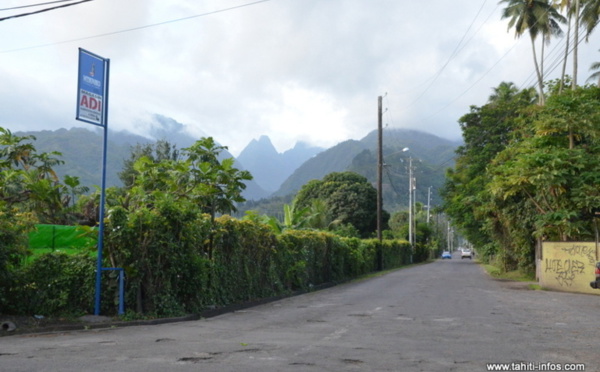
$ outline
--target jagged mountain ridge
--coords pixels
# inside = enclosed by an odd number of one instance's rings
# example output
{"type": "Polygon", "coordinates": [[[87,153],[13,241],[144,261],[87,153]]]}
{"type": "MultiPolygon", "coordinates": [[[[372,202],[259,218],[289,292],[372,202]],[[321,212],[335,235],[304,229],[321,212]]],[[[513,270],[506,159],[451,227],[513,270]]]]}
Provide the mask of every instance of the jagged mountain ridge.
{"type": "MultiPolygon", "coordinates": [[[[417,180],[417,197],[420,202],[426,201],[431,187],[433,204],[441,202],[437,191],[443,184],[445,177],[445,169],[453,165],[454,153],[461,142],[448,140],[422,131],[403,129],[386,129],[383,133],[383,147],[385,170],[383,185],[384,204],[390,206],[395,209],[402,205],[407,204],[406,197],[408,193],[408,168],[409,158],[413,158],[413,167],[414,175],[417,180]]],[[[321,179],[327,174],[332,172],[353,171],[364,176],[375,185],[376,179],[377,153],[377,129],[359,141],[353,140],[345,141],[329,149],[318,154],[304,163],[287,179],[273,196],[281,197],[296,193],[304,184],[314,179],[321,179]]]]}
{"type": "Polygon", "coordinates": [[[287,178],[303,163],[308,159],[324,150],[318,147],[314,147],[302,142],[298,142],[295,147],[282,153],[278,153],[268,136],[264,135],[257,140],[253,139],[243,150],[239,155],[237,159],[243,167],[251,172],[257,184],[264,189],[271,192],[276,191],[287,178]]]}
{"type": "MultiPolygon", "coordinates": [[[[101,185],[103,133],[101,128],[94,126],[66,129],[14,132],[18,136],[32,135],[37,138],[34,144],[38,152],[48,152],[57,151],[62,153],[61,159],[65,163],[54,168],[62,179],[66,174],[79,177],[81,184],[92,188],[101,185]]],[[[246,199],[255,200],[267,197],[304,161],[323,149],[299,142],[294,148],[280,154],[276,151],[267,136],[262,136],[259,141],[252,141],[243,152],[245,161],[250,163],[251,167],[246,167],[236,158],[236,167],[250,171],[256,179],[245,183],[247,186],[243,194],[246,199]],[[266,186],[262,188],[257,181],[266,186]],[[256,159],[253,163],[252,158],[256,159]]],[[[123,185],[118,175],[123,166],[123,161],[129,157],[133,146],[137,144],[149,144],[159,140],[166,140],[175,145],[180,149],[191,146],[199,137],[188,133],[184,125],[171,118],[156,114],[144,123],[135,123],[145,128],[150,138],[125,131],[108,130],[107,157],[107,187],[123,185]]],[[[234,157],[225,149],[221,154],[221,158],[234,157]]]]}
{"type": "MultiPolygon", "coordinates": [[[[271,196],[281,197],[295,194],[304,184],[313,179],[320,179],[328,173],[351,170],[363,175],[374,183],[376,154],[377,131],[373,131],[359,141],[348,140],[326,150],[299,142],[294,148],[278,154],[267,135],[251,141],[237,159],[237,168],[249,170],[256,179],[248,183],[244,195],[249,200],[257,200],[271,196]]],[[[399,174],[406,173],[402,158],[408,156],[400,151],[405,147],[410,147],[410,156],[423,162],[415,166],[422,173],[419,177],[421,185],[425,182],[436,188],[441,185],[445,168],[449,167],[459,142],[451,141],[420,131],[400,129],[385,129],[383,138],[386,167],[388,182],[383,188],[390,194],[393,189],[402,190],[405,182],[399,174]],[[391,180],[390,172],[397,174],[396,186],[391,180]]],[[[63,155],[64,165],[58,167],[57,171],[61,177],[66,174],[79,177],[82,184],[91,187],[100,185],[102,145],[102,129],[95,127],[85,128],[60,129],[55,131],[17,132],[17,135],[33,135],[37,138],[35,145],[39,152],[60,151],[63,155]]],[[[197,139],[185,132],[183,125],[170,118],[155,114],[151,134],[153,139],[126,132],[109,131],[108,145],[107,186],[121,186],[118,176],[124,159],[128,158],[133,145],[151,143],[159,139],[166,139],[181,149],[194,143],[197,139]]],[[[229,152],[223,152],[222,157],[233,157],[229,152]]]]}
{"type": "MultiPolygon", "coordinates": [[[[63,154],[60,158],[65,163],[54,168],[62,179],[66,174],[79,177],[81,184],[92,188],[101,185],[103,135],[103,131],[100,127],[90,126],[65,129],[34,131],[19,131],[14,134],[21,136],[32,135],[36,138],[34,145],[39,153],[57,151],[63,154]]],[[[124,160],[129,158],[133,146],[137,144],[146,144],[153,143],[157,140],[166,140],[175,145],[180,149],[191,146],[199,138],[186,132],[185,126],[171,118],[160,115],[153,115],[149,123],[145,123],[151,138],[124,131],[109,130],[107,142],[107,187],[123,185],[117,174],[122,170],[124,160]]],[[[257,199],[269,196],[268,192],[264,190],[253,181],[249,181],[243,195],[249,199],[257,199]]],[[[221,158],[227,158],[234,157],[226,150],[221,153],[221,158]]],[[[237,168],[242,168],[240,164],[236,164],[237,168]]]]}

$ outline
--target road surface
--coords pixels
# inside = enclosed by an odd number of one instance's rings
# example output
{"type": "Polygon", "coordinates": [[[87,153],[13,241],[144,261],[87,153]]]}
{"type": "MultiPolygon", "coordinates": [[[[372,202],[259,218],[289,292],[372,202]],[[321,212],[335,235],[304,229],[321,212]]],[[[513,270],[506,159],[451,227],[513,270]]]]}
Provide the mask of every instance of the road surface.
{"type": "Polygon", "coordinates": [[[537,370],[546,366],[552,371],[574,367],[588,371],[600,371],[600,296],[528,290],[525,286],[493,280],[474,261],[461,259],[457,252],[454,258],[399,270],[374,278],[353,282],[208,319],[170,324],[47,334],[0,337],[0,372],[84,371],[153,372],[177,371],[486,371],[488,363],[518,363],[517,370],[537,370]]]}

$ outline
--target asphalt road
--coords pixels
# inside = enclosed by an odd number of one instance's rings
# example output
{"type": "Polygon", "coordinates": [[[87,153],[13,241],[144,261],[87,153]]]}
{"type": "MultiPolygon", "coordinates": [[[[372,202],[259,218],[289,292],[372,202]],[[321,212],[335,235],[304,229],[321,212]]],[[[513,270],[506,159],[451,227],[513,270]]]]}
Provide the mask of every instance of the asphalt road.
{"type": "Polygon", "coordinates": [[[54,371],[69,372],[96,371],[143,372],[185,371],[486,371],[486,363],[524,363],[517,366],[539,367],[540,362],[553,370],[566,369],[572,363],[583,363],[586,371],[600,371],[600,296],[527,290],[525,286],[493,280],[473,261],[461,260],[456,252],[453,259],[398,270],[382,276],[355,282],[204,320],[159,325],[5,337],[0,338],[0,371],[54,371]]]}

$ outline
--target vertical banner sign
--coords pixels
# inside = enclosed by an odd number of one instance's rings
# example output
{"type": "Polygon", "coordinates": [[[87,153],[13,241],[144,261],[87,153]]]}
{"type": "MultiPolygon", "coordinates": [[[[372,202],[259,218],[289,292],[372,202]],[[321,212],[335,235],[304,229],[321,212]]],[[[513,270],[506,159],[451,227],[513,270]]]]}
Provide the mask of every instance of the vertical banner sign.
{"type": "Polygon", "coordinates": [[[79,53],[78,94],[77,112],[76,119],[96,125],[104,126],[106,124],[105,103],[107,94],[108,72],[108,60],[80,48],[79,53]]]}
{"type": "MultiPolygon", "coordinates": [[[[102,271],[106,270],[103,266],[103,246],[106,176],[107,142],[108,91],[109,79],[110,60],[106,59],[80,48],[79,49],[78,83],[76,119],[81,121],[100,126],[104,128],[102,163],[101,193],[99,211],[98,249],[97,258],[96,281],[95,310],[95,315],[99,315],[100,311],[101,297],[101,289],[102,271]]],[[[119,313],[122,313],[122,303],[120,303],[119,313]]],[[[119,291],[123,291],[122,286],[119,291]]]]}

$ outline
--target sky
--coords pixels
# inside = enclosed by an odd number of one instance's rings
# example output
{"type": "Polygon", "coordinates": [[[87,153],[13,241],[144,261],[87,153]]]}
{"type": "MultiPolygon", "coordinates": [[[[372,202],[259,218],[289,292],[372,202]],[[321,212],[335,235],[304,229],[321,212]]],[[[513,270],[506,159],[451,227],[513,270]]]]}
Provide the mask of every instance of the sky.
{"type": "MultiPolygon", "coordinates": [[[[95,0],[47,12],[0,21],[0,126],[14,131],[85,127],[93,129],[93,125],[76,120],[78,47],[110,59],[110,80],[108,130],[125,130],[146,136],[152,126],[155,113],[183,123],[186,132],[193,136],[211,136],[237,156],[251,140],[267,134],[280,153],[301,141],[327,148],[349,139],[360,139],[377,128],[377,97],[383,96],[384,127],[417,129],[453,140],[462,138],[458,120],[473,105],[482,106],[501,82],[512,82],[522,89],[535,85],[530,37],[516,38],[501,15],[502,5],[496,0],[438,0],[416,1],[386,0],[95,0]]],[[[600,61],[598,35],[592,35],[590,42],[580,44],[579,83],[585,83],[591,63],[600,61]]],[[[547,79],[559,77],[565,38],[552,41],[546,48],[547,79]]],[[[0,0],[0,18],[67,3],[31,8],[5,9],[49,0],[0,0]]],[[[566,71],[573,71],[570,61],[566,71]]]]}

